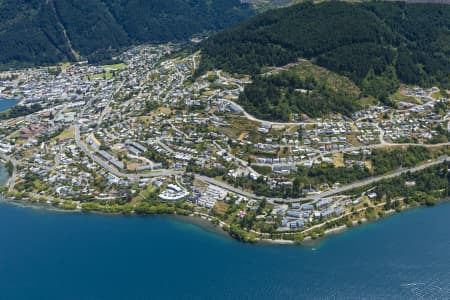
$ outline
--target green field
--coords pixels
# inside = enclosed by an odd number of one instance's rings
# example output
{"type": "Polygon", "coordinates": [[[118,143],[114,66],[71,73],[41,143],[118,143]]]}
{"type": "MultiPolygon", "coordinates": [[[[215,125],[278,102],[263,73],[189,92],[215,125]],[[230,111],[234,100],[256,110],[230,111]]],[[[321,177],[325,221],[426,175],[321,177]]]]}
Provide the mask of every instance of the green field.
{"type": "Polygon", "coordinates": [[[118,70],[123,69],[127,67],[127,65],[123,63],[117,63],[119,64],[107,65],[103,65],[102,68],[107,69],[114,70],[118,70]]]}
{"type": "Polygon", "coordinates": [[[88,76],[83,77],[83,80],[89,80],[105,78],[103,79],[109,79],[113,77],[113,73],[111,72],[108,72],[104,73],[99,73],[94,75],[88,76]]]}

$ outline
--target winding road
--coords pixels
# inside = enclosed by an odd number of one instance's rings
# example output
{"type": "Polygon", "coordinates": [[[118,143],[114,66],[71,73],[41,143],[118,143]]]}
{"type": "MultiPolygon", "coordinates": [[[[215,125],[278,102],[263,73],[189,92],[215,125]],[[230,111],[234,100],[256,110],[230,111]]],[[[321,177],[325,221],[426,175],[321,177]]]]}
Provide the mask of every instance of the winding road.
{"type": "Polygon", "coordinates": [[[412,168],[403,168],[391,173],[370,178],[347,185],[341,187],[336,189],[332,189],[318,194],[307,197],[295,198],[288,199],[273,197],[266,197],[258,196],[252,193],[241,190],[237,188],[233,187],[226,183],[216,180],[216,179],[200,175],[195,175],[196,178],[207,183],[221,188],[227,191],[250,198],[260,200],[264,198],[271,203],[286,203],[308,201],[317,201],[320,199],[326,198],[336,194],[342,193],[350,190],[356,188],[372,184],[382,180],[396,177],[409,172],[414,173],[435,165],[440,164],[448,160],[450,156],[442,156],[435,160],[412,168]]]}

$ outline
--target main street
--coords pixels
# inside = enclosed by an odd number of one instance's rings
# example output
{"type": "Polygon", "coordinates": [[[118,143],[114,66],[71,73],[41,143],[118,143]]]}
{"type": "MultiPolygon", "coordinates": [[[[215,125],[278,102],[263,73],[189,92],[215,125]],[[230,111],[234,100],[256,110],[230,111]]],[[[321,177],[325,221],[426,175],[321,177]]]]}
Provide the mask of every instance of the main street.
{"type": "Polygon", "coordinates": [[[266,197],[258,196],[252,193],[233,187],[226,183],[216,180],[216,179],[200,175],[195,175],[196,178],[207,183],[221,188],[227,191],[253,199],[259,200],[264,199],[271,203],[283,203],[302,202],[309,201],[316,202],[322,199],[357,188],[375,183],[385,179],[397,177],[408,172],[412,173],[420,171],[432,166],[443,163],[449,159],[449,156],[443,156],[433,161],[410,168],[403,168],[391,173],[370,178],[337,188],[326,191],[313,195],[307,197],[293,198],[288,199],[275,197],[266,197]]]}
{"type": "Polygon", "coordinates": [[[118,170],[111,165],[107,162],[96,155],[93,151],[89,149],[87,145],[81,140],[80,129],[77,124],[75,127],[75,141],[77,145],[88,157],[107,171],[117,177],[129,179],[131,181],[137,181],[143,178],[152,178],[164,176],[169,176],[182,174],[183,172],[166,169],[157,170],[147,173],[134,174],[128,173],[124,173],[118,170]]]}

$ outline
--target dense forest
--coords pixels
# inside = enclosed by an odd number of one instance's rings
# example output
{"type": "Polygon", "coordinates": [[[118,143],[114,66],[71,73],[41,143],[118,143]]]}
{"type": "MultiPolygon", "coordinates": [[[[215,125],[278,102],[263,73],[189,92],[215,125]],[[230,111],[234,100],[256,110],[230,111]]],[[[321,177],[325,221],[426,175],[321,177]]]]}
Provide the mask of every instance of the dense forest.
{"type": "Polygon", "coordinates": [[[134,43],[163,42],[186,39],[196,33],[219,30],[237,23],[253,14],[252,7],[237,0],[164,0],[86,0],[82,1],[70,0],[1,0],[0,5],[0,64],[1,68],[31,65],[53,64],[65,60],[74,60],[80,58],[106,58],[108,50],[117,49],[134,43]]]}
{"type": "Polygon", "coordinates": [[[356,83],[361,89],[363,96],[368,95],[387,101],[388,95],[398,87],[399,81],[411,84],[426,86],[436,84],[450,88],[450,6],[434,4],[407,4],[403,2],[373,2],[361,3],[327,2],[318,4],[304,3],[263,13],[232,28],[224,31],[207,40],[201,45],[203,58],[199,73],[212,68],[222,69],[232,72],[256,75],[261,73],[264,66],[282,66],[296,61],[300,58],[306,58],[317,64],[347,77],[356,83]]]}

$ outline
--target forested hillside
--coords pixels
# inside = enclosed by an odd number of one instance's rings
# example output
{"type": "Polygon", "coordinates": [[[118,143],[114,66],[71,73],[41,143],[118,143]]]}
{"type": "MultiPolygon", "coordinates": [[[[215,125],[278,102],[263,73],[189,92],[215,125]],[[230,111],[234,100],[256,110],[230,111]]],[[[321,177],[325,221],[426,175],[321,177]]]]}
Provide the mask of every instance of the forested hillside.
{"type": "Polygon", "coordinates": [[[298,65],[289,67],[274,73],[254,76],[252,84],[247,86],[242,94],[241,93],[238,101],[249,113],[259,118],[267,120],[286,121],[293,120],[294,114],[302,114],[311,117],[319,117],[332,112],[339,113],[349,116],[355,111],[361,108],[359,103],[360,91],[348,78],[340,76],[323,68],[314,65],[308,62],[300,62],[298,65]]]}
{"type": "Polygon", "coordinates": [[[156,42],[162,42],[186,39],[193,34],[205,31],[222,29],[230,26],[250,16],[254,13],[251,7],[246,4],[240,4],[240,0],[85,0],[81,1],[73,0],[0,0],[0,66],[4,68],[10,66],[52,64],[63,60],[73,60],[79,57],[101,57],[104,52],[111,49],[117,49],[133,43],[156,42]]]}
{"type": "Polygon", "coordinates": [[[299,58],[305,58],[338,74],[347,76],[361,88],[363,95],[371,95],[386,101],[388,94],[396,89],[399,81],[426,86],[438,84],[444,87],[450,87],[450,6],[435,4],[406,4],[402,2],[380,2],[358,3],[328,2],[317,4],[305,3],[264,13],[220,33],[204,42],[202,46],[203,60],[199,72],[213,68],[223,69],[231,72],[251,74],[259,74],[264,66],[281,66],[295,61],[299,58]]]}

